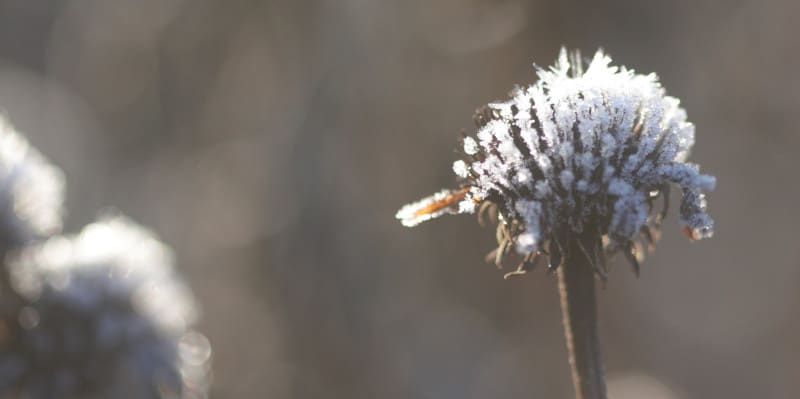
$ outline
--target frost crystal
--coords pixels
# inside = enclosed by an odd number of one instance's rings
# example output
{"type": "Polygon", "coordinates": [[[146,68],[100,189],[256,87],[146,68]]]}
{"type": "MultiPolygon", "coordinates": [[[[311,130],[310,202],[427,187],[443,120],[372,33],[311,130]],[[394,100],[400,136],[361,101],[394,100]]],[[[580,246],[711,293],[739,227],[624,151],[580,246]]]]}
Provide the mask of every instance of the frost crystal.
{"type": "Polygon", "coordinates": [[[203,336],[190,330],[197,314],[193,297],[173,268],[171,251],[146,230],[122,217],[107,217],[87,227],[76,237],[56,237],[25,249],[9,265],[11,284],[17,298],[15,307],[7,297],[1,323],[6,335],[0,341],[0,393],[19,392],[33,399],[58,398],[206,398],[210,346],[203,336]]]}
{"type": "Polygon", "coordinates": [[[636,250],[640,238],[652,244],[657,238],[660,224],[666,210],[670,184],[683,190],[679,220],[688,236],[695,240],[713,235],[713,221],[707,213],[703,191],[714,190],[714,176],[700,174],[698,166],[685,161],[694,142],[694,126],[686,120],[686,113],[677,99],[666,95],[655,74],[641,75],[622,67],[612,66],[610,58],[600,50],[586,66],[577,52],[570,55],[562,49],[559,59],[551,69],[537,69],[539,80],[532,86],[514,89],[508,101],[489,104],[476,114],[477,135],[463,139],[464,159],[455,162],[453,169],[463,183],[460,190],[445,190],[423,200],[403,207],[396,215],[404,225],[411,226],[444,214],[472,213],[479,209],[495,208],[501,219],[498,250],[501,254],[513,246],[523,256],[548,251],[552,261],[555,250],[560,255],[565,240],[576,237],[591,260],[602,263],[601,254],[622,249],[634,264],[639,256],[636,250]],[[663,197],[663,210],[654,210],[658,197],[663,197]]]}
{"type": "Polygon", "coordinates": [[[0,116],[0,213],[0,242],[6,249],[20,245],[36,238],[40,238],[58,232],[61,227],[63,210],[62,206],[64,185],[61,171],[47,162],[35,149],[0,116]]]}

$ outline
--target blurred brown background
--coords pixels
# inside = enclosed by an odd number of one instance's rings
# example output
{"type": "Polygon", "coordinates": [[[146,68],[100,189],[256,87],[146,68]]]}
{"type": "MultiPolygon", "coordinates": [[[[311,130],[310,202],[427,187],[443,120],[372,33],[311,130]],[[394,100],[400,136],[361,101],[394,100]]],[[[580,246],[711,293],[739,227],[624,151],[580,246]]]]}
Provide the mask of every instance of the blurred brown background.
{"type": "Polygon", "coordinates": [[[206,312],[201,327],[215,346],[215,398],[570,398],[572,394],[554,278],[541,271],[510,282],[481,259],[492,246],[493,231],[469,217],[449,218],[408,230],[393,219],[399,206],[454,182],[450,168],[460,129],[472,130],[471,111],[488,101],[503,98],[514,83],[530,84],[535,78],[531,64],[550,65],[562,44],[591,53],[600,45],[618,62],[642,72],[656,71],[671,94],[680,97],[698,131],[693,159],[719,178],[709,206],[717,222],[716,238],[693,245],[680,234],[673,212],[658,250],[646,262],[638,282],[620,261],[600,297],[601,328],[612,395],[615,399],[796,398],[800,396],[800,249],[798,242],[797,116],[800,105],[799,3],[792,1],[612,2],[449,0],[404,1],[0,0],[0,109],[68,176],[68,231],[92,221],[98,210],[111,205],[157,231],[174,249],[206,312]]]}

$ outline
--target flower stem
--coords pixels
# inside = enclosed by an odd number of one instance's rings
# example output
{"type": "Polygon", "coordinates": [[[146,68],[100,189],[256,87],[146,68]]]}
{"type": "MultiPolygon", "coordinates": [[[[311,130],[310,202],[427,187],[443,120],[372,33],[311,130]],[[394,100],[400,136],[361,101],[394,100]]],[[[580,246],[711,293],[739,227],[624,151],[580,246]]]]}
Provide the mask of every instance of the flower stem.
{"type": "Polygon", "coordinates": [[[576,393],[576,399],[606,399],[606,391],[602,358],[597,331],[594,270],[589,260],[578,244],[578,237],[570,241],[569,255],[558,269],[559,288],[565,333],[573,382],[576,393]]]}

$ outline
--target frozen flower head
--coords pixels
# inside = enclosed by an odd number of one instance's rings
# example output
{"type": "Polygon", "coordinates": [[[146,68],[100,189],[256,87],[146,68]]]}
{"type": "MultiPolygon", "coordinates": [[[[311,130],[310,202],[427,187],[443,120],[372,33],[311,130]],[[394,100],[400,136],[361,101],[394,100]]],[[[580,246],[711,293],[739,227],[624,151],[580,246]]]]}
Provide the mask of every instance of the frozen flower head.
{"type": "Polygon", "coordinates": [[[549,254],[551,267],[557,267],[570,239],[575,240],[599,273],[605,277],[604,261],[607,254],[622,250],[637,270],[643,241],[652,245],[659,235],[659,227],[666,211],[670,185],[681,187],[683,194],[680,210],[680,221],[686,234],[693,240],[709,237],[713,234],[713,221],[707,213],[703,191],[714,190],[715,177],[699,173],[698,165],[686,161],[694,141],[694,126],[686,120],[686,113],[677,99],[666,95],[655,74],[641,75],[625,68],[611,65],[611,59],[599,50],[586,67],[577,52],[571,55],[562,49],[558,62],[548,70],[538,69],[539,81],[532,86],[513,89],[510,100],[490,104],[476,113],[477,136],[463,138],[464,158],[455,162],[452,168],[462,184],[458,190],[445,190],[402,208],[396,216],[407,227],[441,215],[494,211],[499,220],[497,262],[513,247],[524,257],[518,273],[532,266],[537,254],[549,254]]]}
{"type": "Polygon", "coordinates": [[[60,231],[63,211],[62,206],[64,185],[61,171],[49,163],[18,133],[0,116],[0,213],[0,243],[7,249],[24,243],[32,239],[46,236],[60,231]]]}
{"type": "Polygon", "coordinates": [[[173,398],[205,398],[208,386],[210,347],[205,337],[191,330],[197,315],[194,300],[188,288],[173,268],[171,251],[148,231],[122,217],[107,217],[88,226],[77,236],[52,238],[40,244],[24,249],[10,264],[11,285],[17,297],[15,305],[5,300],[0,327],[0,397],[41,399],[58,398],[135,398],[140,399],[173,398]]]}

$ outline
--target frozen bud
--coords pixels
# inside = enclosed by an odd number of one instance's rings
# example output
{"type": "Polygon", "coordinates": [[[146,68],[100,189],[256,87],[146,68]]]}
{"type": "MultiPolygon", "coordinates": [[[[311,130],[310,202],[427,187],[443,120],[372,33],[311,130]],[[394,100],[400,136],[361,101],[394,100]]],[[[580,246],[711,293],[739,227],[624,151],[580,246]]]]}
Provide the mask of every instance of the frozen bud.
{"type": "Polygon", "coordinates": [[[683,190],[679,221],[693,240],[713,235],[713,221],[707,213],[703,191],[712,191],[716,183],[713,176],[700,174],[698,165],[686,162],[694,140],[694,129],[678,99],[668,96],[655,74],[638,74],[626,68],[611,65],[611,59],[599,50],[587,64],[577,54],[562,50],[558,61],[550,68],[537,70],[539,80],[531,86],[515,88],[507,101],[490,103],[474,116],[478,127],[475,138],[467,137],[463,140],[464,159],[456,161],[453,168],[463,185],[459,190],[445,190],[424,200],[404,207],[396,216],[409,227],[444,214],[474,213],[476,209],[491,209],[499,215],[498,249],[500,256],[512,246],[527,259],[537,252],[563,253],[565,240],[577,239],[592,261],[601,264],[603,254],[622,248],[630,256],[644,240],[651,248],[657,238],[671,185],[683,190]]]}
{"type": "Polygon", "coordinates": [[[16,307],[3,309],[3,326],[6,330],[5,345],[0,346],[0,397],[13,392],[32,399],[67,398],[205,398],[209,381],[211,348],[206,338],[191,330],[198,316],[194,300],[187,286],[174,269],[172,252],[151,233],[122,216],[104,218],[84,228],[80,234],[70,237],[58,236],[22,250],[10,263],[11,287],[18,298],[16,307]]]}

